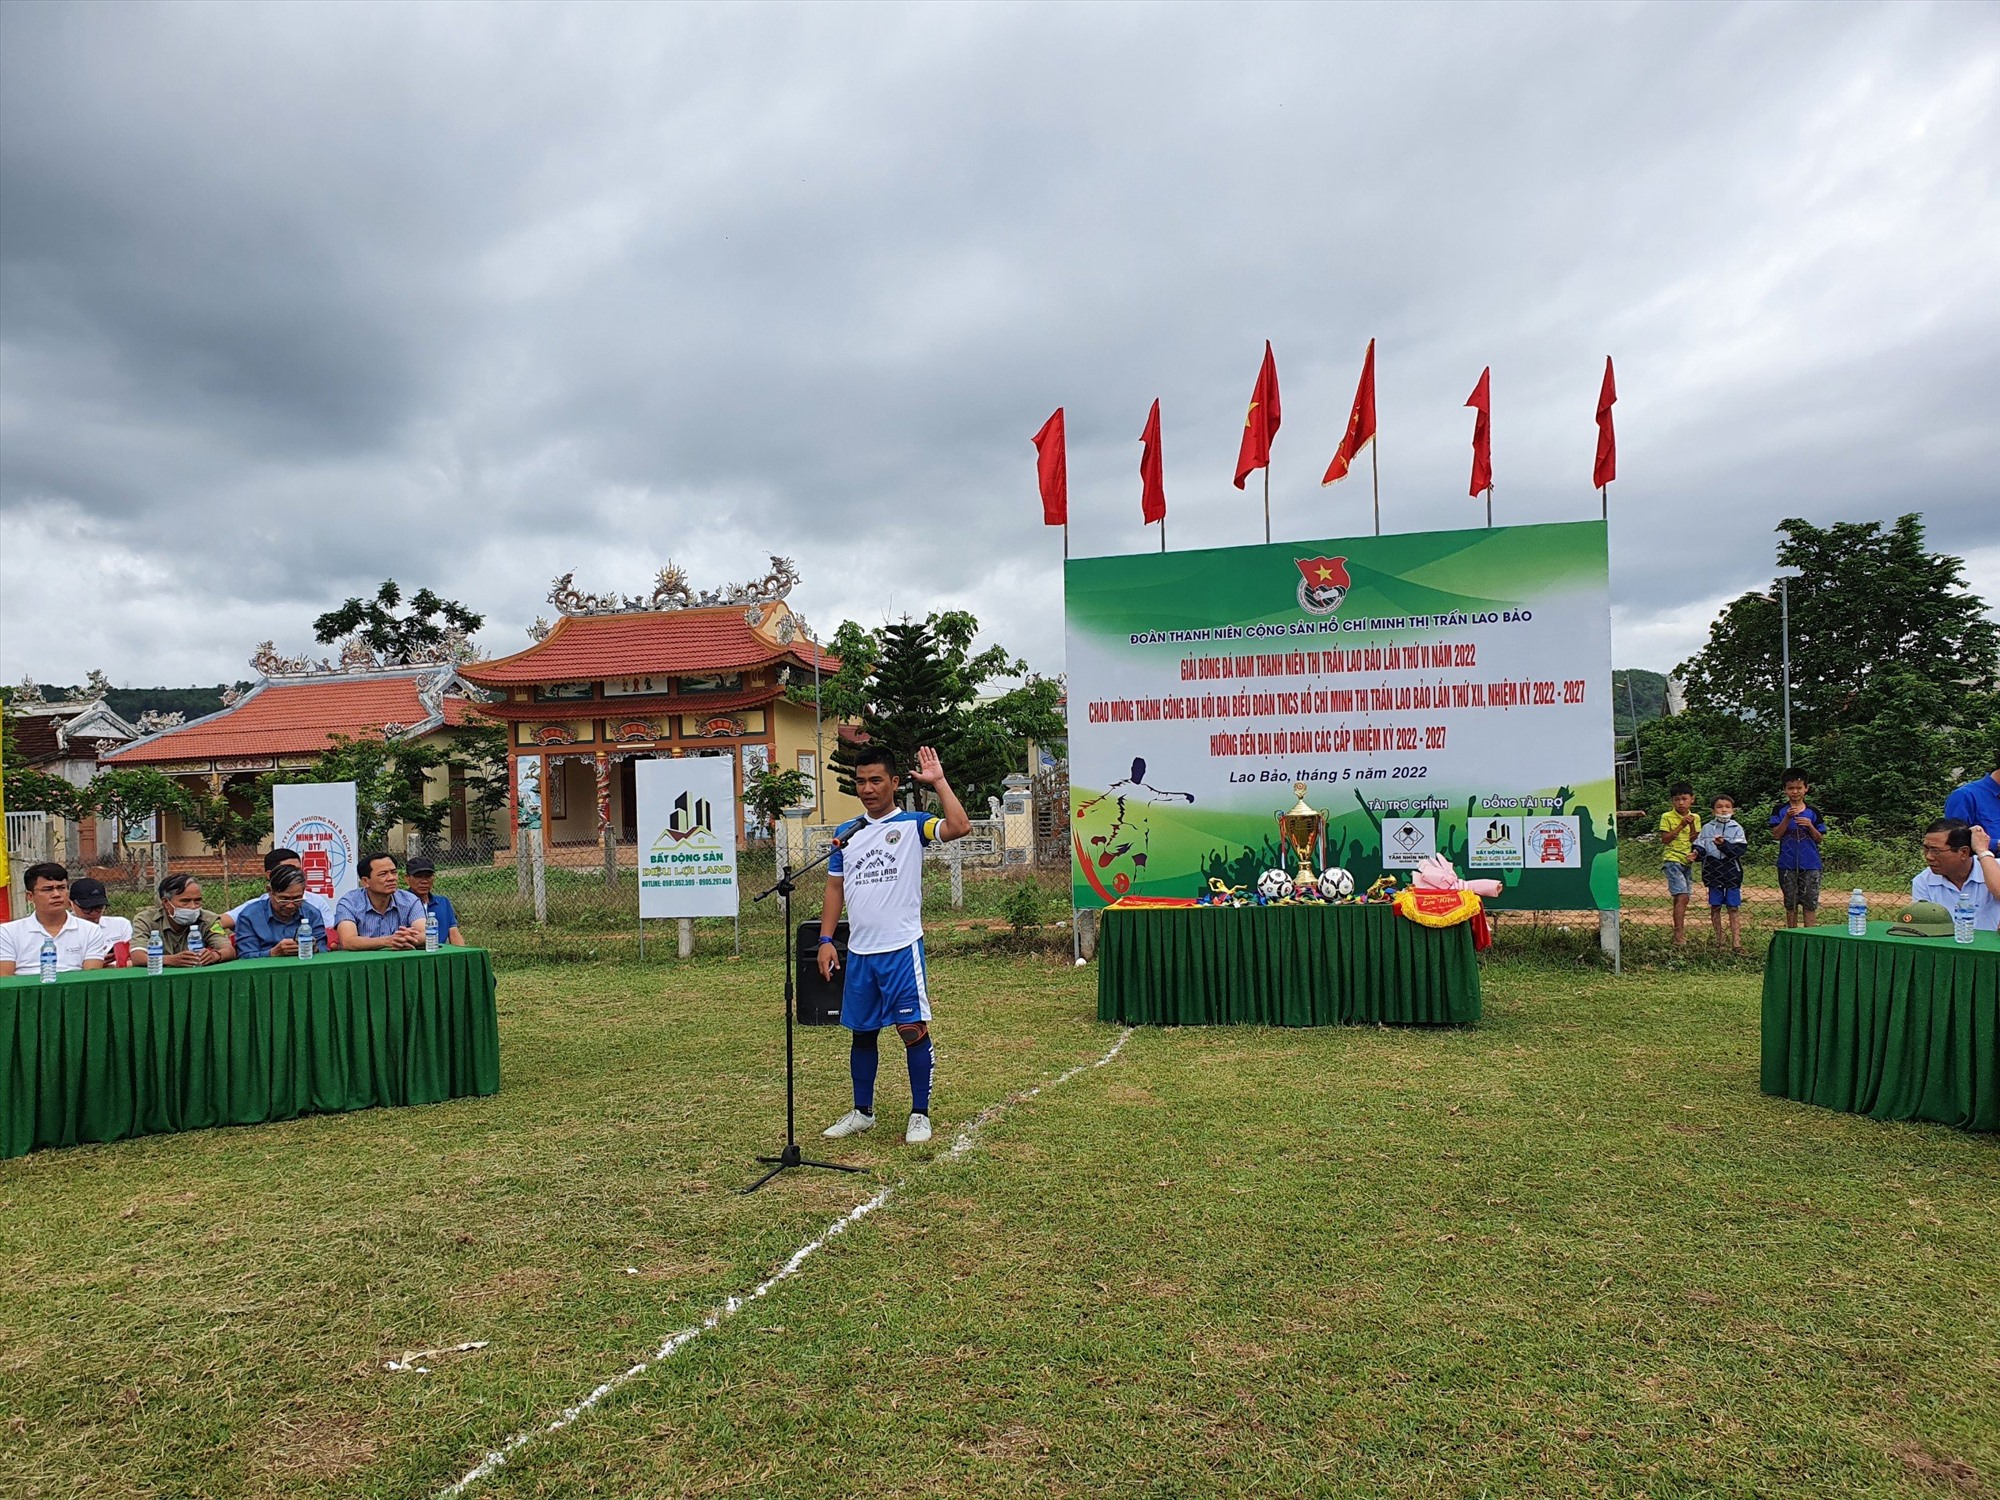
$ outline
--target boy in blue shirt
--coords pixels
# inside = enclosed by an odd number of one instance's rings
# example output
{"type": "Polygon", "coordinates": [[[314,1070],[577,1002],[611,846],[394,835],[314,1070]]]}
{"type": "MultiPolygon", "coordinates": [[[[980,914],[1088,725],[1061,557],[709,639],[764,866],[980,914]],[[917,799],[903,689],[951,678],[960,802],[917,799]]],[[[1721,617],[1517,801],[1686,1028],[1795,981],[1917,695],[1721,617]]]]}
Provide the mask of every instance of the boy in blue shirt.
{"type": "Polygon", "coordinates": [[[922,850],[927,843],[959,839],[970,831],[970,820],[950,787],[934,748],[920,747],[914,780],[936,792],[944,816],[897,810],[898,771],[891,752],[873,744],[859,751],[853,761],[853,784],[867,817],[844,826],[829,866],[818,951],[819,974],[828,981],[840,962],[833,938],[845,906],[850,929],[841,1021],[852,1033],[850,1056],[854,1108],[822,1133],[836,1139],[873,1128],[879,1030],[893,1025],[904,1043],[913,1100],[905,1141],[913,1146],[930,1140],[929,1096],[934,1054],[928,1031],[930,1016],[922,943],[922,850]]]}
{"type": "Polygon", "coordinates": [[[1816,920],[1823,866],[1819,845],[1826,834],[1823,816],[1806,802],[1808,786],[1802,771],[1788,767],[1781,775],[1781,785],[1786,801],[1775,809],[1768,820],[1772,833],[1779,841],[1777,873],[1786,912],[1786,928],[1812,926],[1816,920]]]}

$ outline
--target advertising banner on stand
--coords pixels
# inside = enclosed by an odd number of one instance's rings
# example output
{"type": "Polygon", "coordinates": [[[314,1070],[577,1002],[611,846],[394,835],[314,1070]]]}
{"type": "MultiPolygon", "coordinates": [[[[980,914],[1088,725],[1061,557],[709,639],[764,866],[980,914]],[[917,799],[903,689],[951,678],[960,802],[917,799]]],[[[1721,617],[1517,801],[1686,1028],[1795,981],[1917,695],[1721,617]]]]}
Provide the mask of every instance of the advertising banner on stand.
{"type": "Polygon", "coordinates": [[[356,866],[359,852],[356,787],[352,782],[277,785],[273,789],[273,847],[288,847],[299,851],[309,892],[333,901],[358,885],[356,866]]]}
{"type": "Polygon", "coordinates": [[[1125,895],[1195,896],[1213,879],[1247,887],[1282,858],[1276,817],[1293,804],[1295,784],[1327,818],[1326,861],[1352,873],[1359,888],[1441,852],[1465,874],[1504,881],[1500,909],[1617,909],[1607,530],[1601,521],[1329,540],[1067,561],[1066,590],[1073,889],[1078,907],[1103,906],[1125,895]]]}
{"type": "Polygon", "coordinates": [[[736,816],[734,792],[734,757],[689,757],[638,761],[634,766],[637,801],[640,916],[644,919],[738,915],[736,816]]]}

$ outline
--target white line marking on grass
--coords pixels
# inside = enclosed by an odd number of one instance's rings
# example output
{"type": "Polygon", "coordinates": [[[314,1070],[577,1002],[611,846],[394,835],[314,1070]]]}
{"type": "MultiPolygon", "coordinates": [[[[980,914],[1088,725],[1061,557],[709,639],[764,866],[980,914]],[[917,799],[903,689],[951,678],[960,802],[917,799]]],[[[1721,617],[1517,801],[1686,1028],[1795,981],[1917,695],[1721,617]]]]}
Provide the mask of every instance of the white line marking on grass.
{"type": "MultiPolygon", "coordinates": [[[[888,1185],[831,1223],[819,1236],[800,1247],[777,1271],[743,1295],[732,1295],[710,1311],[698,1323],[672,1333],[650,1357],[609,1378],[543,1427],[526,1429],[511,1436],[453,1484],[440,1492],[439,1500],[460,1495],[503,1466],[530,1441],[565,1430],[613,1392],[673,1355],[800,1272],[805,1263],[831,1240],[884,1205],[907,1182],[907,1178],[888,1185]]],[[[1092,1061],[1078,1064],[1053,1079],[1006,1098],[984,1109],[956,1136],[951,1146],[923,1165],[927,1168],[962,1158],[974,1147],[979,1131],[1017,1105],[1114,1060],[1134,1032],[1128,1026],[1104,1055],[1092,1061]]]]}

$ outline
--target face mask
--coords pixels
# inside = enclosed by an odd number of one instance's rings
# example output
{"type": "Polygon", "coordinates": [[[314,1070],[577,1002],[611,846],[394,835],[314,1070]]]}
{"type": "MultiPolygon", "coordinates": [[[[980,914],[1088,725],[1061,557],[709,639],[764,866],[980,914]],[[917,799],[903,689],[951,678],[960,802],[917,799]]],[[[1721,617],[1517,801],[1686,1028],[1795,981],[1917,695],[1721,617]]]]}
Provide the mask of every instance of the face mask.
{"type": "Polygon", "coordinates": [[[200,913],[198,909],[185,909],[177,908],[172,913],[173,919],[178,925],[187,926],[195,924],[199,917],[200,913]]]}

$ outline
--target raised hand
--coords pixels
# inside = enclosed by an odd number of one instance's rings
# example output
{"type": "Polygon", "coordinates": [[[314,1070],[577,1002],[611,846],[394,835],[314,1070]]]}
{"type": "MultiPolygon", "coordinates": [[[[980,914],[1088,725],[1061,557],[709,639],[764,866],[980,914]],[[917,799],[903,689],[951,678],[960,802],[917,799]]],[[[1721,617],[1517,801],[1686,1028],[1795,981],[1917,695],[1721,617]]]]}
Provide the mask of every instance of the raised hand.
{"type": "Polygon", "coordinates": [[[916,767],[912,773],[913,780],[934,788],[945,781],[945,773],[939,757],[933,747],[919,747],[916,767]]]}
{"type": "Polygon", "coordinates": [[[1971,845],[1975,856],[1988,852],[1992,847],[1992,840],[1982,825],[1974,824],[1970,830],[1971,845]]]}

